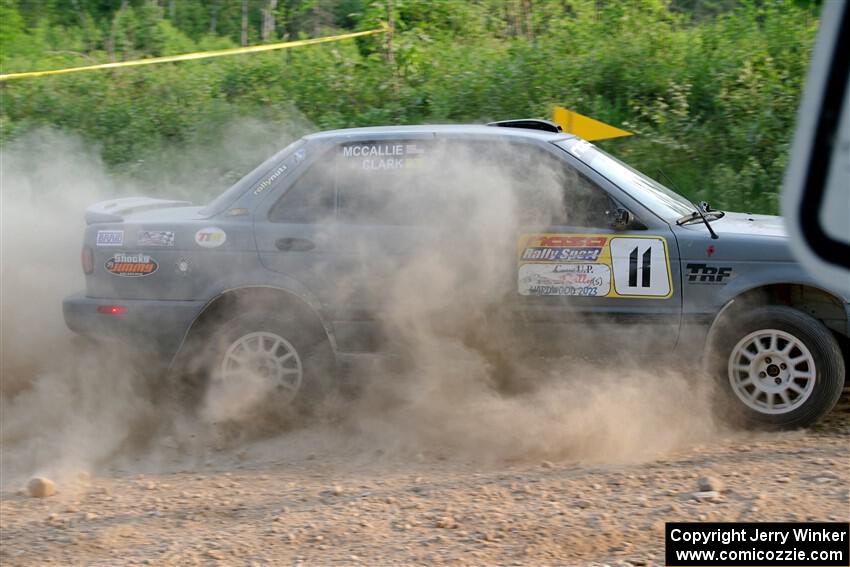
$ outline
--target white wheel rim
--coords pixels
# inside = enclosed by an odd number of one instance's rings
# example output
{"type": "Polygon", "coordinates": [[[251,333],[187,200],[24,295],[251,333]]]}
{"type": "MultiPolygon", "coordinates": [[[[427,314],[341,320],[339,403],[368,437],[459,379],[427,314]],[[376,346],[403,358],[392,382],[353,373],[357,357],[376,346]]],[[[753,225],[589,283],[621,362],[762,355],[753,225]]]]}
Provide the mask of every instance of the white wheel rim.
{"type": "Polygon", "coordinates": [[[728,365],[728,375],[733,392],[748,407],[764,414],[784,414],[797,409],[809,399],[814,389],[817,374],[813,357],[806,345],[795,336],[783,331],[774,329],[765,329],[750,333],[740,340],[732,350],[728,365]]]}
{"type": "Polygon", "coordinates": [[[272,332],[262,331],[249,333],[240,337],[229,346],[224,355],[219,369],[220,379],[226,381],[243,381],[248,377],[258,377],[280,393],[287,403],[296,397],[303,380],[303,369],[301,360],[295,348],[287,340],[272,332]]]}

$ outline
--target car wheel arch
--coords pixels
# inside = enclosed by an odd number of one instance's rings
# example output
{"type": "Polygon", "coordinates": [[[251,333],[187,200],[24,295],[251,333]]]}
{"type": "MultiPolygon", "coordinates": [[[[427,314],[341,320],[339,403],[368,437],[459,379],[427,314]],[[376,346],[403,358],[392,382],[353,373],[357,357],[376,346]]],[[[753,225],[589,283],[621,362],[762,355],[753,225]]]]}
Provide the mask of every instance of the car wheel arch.
{"type": "Polygon", "coordinates": [[[333,330],[329,322],[322,317],[316,302],[288,289],[271,286],[244,286],[223,291],[207,302],[185,333],[181,346],[170,367],[184,369],[191,367],[192,354],[203,338],[214,326],[218,318],[226,319],[241,309],[272,305],[276,308],[295,314],[313,327],[316,332],[321,332],[328,341],[333,352],[337,350],[333,330]]]}
{"type": "Polygon", "coordinates": [[[726,302],[714,318],[711,324],[706,343],[707,348],[714,344],[714,340],[726,322],[742,311],[756,306],[769,305],[783,305],[795,308],[814,317],[822,322],[832,331],[847,338],[848,332],[847,312],[841,299],[834,294],[812,285],[801,283],[773,283],[754,287],[742,291],[726,302]]]}

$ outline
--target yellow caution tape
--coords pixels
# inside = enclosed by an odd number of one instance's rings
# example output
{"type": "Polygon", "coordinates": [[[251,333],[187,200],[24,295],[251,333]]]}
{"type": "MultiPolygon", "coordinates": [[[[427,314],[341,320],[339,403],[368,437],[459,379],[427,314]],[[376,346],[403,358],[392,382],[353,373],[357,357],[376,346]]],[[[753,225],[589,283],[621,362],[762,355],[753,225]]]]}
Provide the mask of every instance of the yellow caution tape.
{"type": "Polygon", "coordinates": [[[634,135],[632,133],[615,127],[559,106],[556,106],[553,112],[553,121],[561,126],[564,131],[570,133],[574,134],[586,140],[591,141],[600,140],[634,135]]]}
{"type": "Polygon", "coordinates": [[[204,59],[240,54],[261,52],[333,42],[353,38],[385,33],[389,32],[389,27],[385,25],[382,28],[326,37],[277,43],[193,53],[136,60],[51,70],[4,74],[0,75],[0,81],[81,72],[86,71],[157,64],[162,63],[204,59]]]}

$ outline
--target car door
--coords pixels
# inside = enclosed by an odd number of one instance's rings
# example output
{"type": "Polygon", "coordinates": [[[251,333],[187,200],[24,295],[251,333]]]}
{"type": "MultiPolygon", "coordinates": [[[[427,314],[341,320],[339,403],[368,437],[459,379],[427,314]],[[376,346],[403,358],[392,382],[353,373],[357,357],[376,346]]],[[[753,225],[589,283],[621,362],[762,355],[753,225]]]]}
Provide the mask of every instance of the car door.
{"type": "MultiPolygon", "coordinates": [[[[527,223],[518,235],[515,304],[517,314],[542,349],[551,354],[609,355],[615,353],[642,355],[671,351],[677,341],[681,312],[681,298],[678,250],[672,232],[667,224],[649,215],[615,187],[580,163],[571,163],[567,154],[557,150],[527,147],[525,158],[514,163],[520,170],[517,176],[528,180],[517,189],[534,194],[534,178],[522,173],[523,163],[543,164],[559,171],[564,206],[551,215],[547,225],[527,223]],[[618,210],[628,210],[633,221],[619,228],[612,227],[610,220],[618,210]]],[[[533,199],[528,208],[533,212],[533,199]]]]}
{"type": "Polygon", "coordinates": [[[268,201],[258,208],[255,217],[254,232],[261,263],[271,272],[270,283],[319,301],[323,309],[333,304],[337,296],[332,275],[335,263],[335,233],[334,220],[335,208],[334,173],[326,148],[313,147],[291,176],[277,186],[268,188],[268,201]]]}
{"type": "Polygon", "coordinates": [[[396,329],[404,316],[402,307],[409,291],[405,282],[421,251],[434,236],[434,229],[418,221],[421,209],[429,198],[426,162],[435,137],[429,132],[402,133],[374,134],[367,139],[347,138],[332,149],[336,181],[337,214],[336,218],[334,279],[337,285],[331,313],[341,348],[353,352],[370,352],[378,350],[398,350],[396,329]]]}

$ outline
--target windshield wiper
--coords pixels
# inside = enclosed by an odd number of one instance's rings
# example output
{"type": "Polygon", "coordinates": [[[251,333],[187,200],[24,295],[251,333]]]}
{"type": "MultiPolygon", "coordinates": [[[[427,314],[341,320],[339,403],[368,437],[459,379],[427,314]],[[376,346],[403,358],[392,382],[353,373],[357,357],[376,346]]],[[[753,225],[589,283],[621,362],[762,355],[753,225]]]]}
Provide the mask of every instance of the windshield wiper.
{"type": "MultiPolygon", "coordinates": [[[[706,205],[704,202],[694,206],[697,210],[689,214],[684,216],[677,220],[676,224],[682,226],[690,223],[694,221],[700,221],[707,223],[725,217],[725,212],[702,208],[706,205]]],[[[712,228],[707,224],[707,228],[714,234],[712,228]]],[[[716,236],[712,236],[712,238],[717,238],[716,236]]]]}
{"type": "MultiPolygon", "coordinates": [[[[697,205],[690,201],[689,201],[695,210],[694,212],[681,218],[676,221],[677,225],[681,226],[688,222],[697,218],[700,218],[710,233],[712,239],[718,239],[718,236],[711,226],[704,213],[711,211],[709,204],[704,201],[697,205]]],[[[663,176],[675,191],[680,195],[682,194],[670,177],[659,168],[658,173],[663,176]]],[[[722,217],[724,213],[720,212],[721,214],[718,218],[722,217]]]]}

